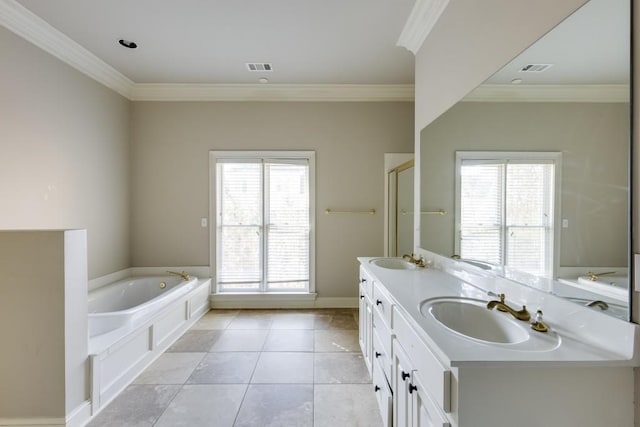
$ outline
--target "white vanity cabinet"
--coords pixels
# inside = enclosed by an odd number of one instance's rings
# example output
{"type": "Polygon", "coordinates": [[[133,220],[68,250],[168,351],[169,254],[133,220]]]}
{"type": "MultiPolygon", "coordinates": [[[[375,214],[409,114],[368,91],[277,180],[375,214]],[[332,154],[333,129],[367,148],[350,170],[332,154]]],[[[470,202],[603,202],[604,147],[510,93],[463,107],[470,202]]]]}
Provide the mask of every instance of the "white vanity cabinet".
{"type": "MultiPolygon", "coordinates": [[[[442,298],[483,298],[476,290],[470,289],[453,276],[437,270],[399,271],[371,266],[369,257],[361,260],[360,307],[360,344],[371,372],[375,394],[385,426],[404,427],[492,427],[553,425],[589,427],[629,427],[633,425],[633,368],[637,363],[636,353],[623,346],[593,344],[593,335],[603,340],[614,334],[621,335],[620,342],[633,342],[640,333],[638,326],[582,309],[562,300],[558,302],[563,325],[550,324],[563,338],[555,347],[544,348],[542,340],[535,341],[542,346],[523,350],[514,350],[505,345],[490,345],[469,340],[444,329],[422,313],[420,302],[442,298]],[[579,336],[588,323],[590,335],[582,342],[579,336]]],[[[545,295],[545,308],[555,304],[545,295]]],[[[539,298],[536,293],[528,298],[539,298]]]]}
{"type": "Polygon", "coordinates": [[[361,266],[360,271],[359,298],[359,344],[370,376],[372,376],[372,366],[373,324],[372,298],[373,294],[373,280],[361,266]]]}

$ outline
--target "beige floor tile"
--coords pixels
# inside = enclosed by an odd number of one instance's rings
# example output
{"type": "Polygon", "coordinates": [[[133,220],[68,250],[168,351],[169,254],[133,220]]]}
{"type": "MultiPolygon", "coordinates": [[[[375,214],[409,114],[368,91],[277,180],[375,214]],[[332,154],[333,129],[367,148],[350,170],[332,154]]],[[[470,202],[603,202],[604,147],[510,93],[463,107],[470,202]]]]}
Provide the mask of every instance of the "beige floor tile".
{"type": "Polygon", "coordinates": [[[207,426],[226,427],[232,427],[246,391],[247,385],[227,384],[223,385],[187,385],[182,388],[153,427],[203,427],[207,426]]]}
{"type": "Polygon", "coordinates": [[[260,353],[250,352],[220,352],[218,353],[209,353],[205,356],[189,378],[187,384],[241,384],[248,383],[255,369],[260,353]]]}
{"type": "Polygon", "coordinates": [[[88,425],[90,427],[151,427],[168,406],[170,402],[180,389],[180,385],[142,385],[136,384],[128,387],[94,418],[88,425]]]}
{"type": "Polygon", "coordinates": [[[310,352],[314,351],[314,330],[271,330],[264,345],[263,351],[291,351],[310,352]]]}
{"type": "Polygon", "coordinates": [[[356,384],[322,385],[316,384],[314,388],[314,427],[334,427],[338,426],[361,427],[382,427],[382,422],[379,410],[371,384],[356,384]]]}
{"type": "Polygon", "coordinates": [[[269,332],[268,330],[223,330],[217,340],[208,351],[214,352],[225,351],[261,351],[263,348],[269,332]]]}
{"type": "Polygon", "coordinates": [[[319,352],[359,352],[360,348],[358,338],[358,330],[316,330],[314,333],[314,351],[319,352]]]}
{"type": "Polygon", "coordinates": [[[295,383],[300,384],[313,383],[313,353],[293,352],[263,352],[261,355],[250,383],[295,383]]]}
{"type": "Polygon", "coordinates": [[[174,343],[166,352],[207,352],[218,339],[221,335],[222,331],[212,330],[188,330],[185,334],[174,343]]]}
{"type": "Polygon", "coordinates": [[[351,384],[371,382],[361,353],[315,353],[314,368],[314,383],[319,384],[334,383],[351,384]]]}
{"type": "Polygon", "coordinates": [[[186,352],[188,353],[164,353],[153,363],[135,379],[134,383],[139,384],[184,384],[197,366],[202,360],[206,353],[186,352]]]}
{"type": "Polygon", "coordinates": [[[235,427],[313,427],[313,385],[288,384],[250,384],[238,415],[235,427]]]}

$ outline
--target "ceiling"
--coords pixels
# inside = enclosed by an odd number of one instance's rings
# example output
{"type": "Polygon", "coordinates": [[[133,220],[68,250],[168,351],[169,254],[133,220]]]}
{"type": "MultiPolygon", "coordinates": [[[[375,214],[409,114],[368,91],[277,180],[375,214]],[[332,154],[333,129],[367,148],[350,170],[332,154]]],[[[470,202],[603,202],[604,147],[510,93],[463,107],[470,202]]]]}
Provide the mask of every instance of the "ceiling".
{"type": "Polygon", "coordinates": [[[396,44],[414,4],[414,0],[190,0],[170,1],[148,0],[17,0],[22,5],[135,83],[200,84],[256,84],[262,76],[272,84],[412,84],[414,80],[414,58],[412,53],[396,44]],[[271,72],[248,72],[246,62],[268,62],[274,64],[271,72]],[[139,47],[132,50],[118,45],[119,38],[135,41],[139,47]]]}
{"type": "Polygon", "coordinates": [[[513,79],[522,79],[522,85],[540,84],[553,85],[619,85],[630,84],[630,0],[591,0],[487,80],[487,84],[510,84],[513,79]],[[522,73],[518,71],[526,64],[555,64],[543,73],[522,73]]]}

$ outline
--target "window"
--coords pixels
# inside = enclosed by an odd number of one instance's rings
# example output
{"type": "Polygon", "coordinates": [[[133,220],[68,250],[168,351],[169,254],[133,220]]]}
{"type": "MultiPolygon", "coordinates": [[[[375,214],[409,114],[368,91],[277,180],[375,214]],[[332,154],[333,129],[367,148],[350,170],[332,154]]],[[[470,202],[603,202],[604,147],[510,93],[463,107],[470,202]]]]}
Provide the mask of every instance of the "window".
{"type": "Polygon", "coordinates": [[[212,160],[215,165],[215,172],[212,177],[215,181],[215,245],[213,249],[217,292],[309,292],[313,290],[312,281],[313,215],[312,202],[314,153],[276,152],[264,153],[212,152],[212,160]]]}
{"type": "Polygon", "coordinates": [[[560,160],[559,153],[457,152],[456,157],[457,180],[456,185],[456,227],[456,251],[462,258],[479,260],[524,271],[536,275],[552,277],[554,265],[555,218],[556,167],[560,160]]]}

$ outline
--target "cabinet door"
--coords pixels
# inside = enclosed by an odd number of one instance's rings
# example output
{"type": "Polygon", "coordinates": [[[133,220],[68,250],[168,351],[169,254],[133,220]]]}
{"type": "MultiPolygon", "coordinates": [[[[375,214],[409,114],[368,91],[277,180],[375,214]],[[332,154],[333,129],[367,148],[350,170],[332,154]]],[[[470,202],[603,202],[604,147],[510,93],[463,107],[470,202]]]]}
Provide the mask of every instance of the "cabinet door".
{"type": "Polygon", "coordinates": [[[392,427],[392,422],[391,418],[392,414],[392,393],[379,363],[374,361],[372,380],[376,399],[379,407],[382,420],[383,427],[392,427]]]}
{"type": "Polygon", "coordinates": [[[372,326],[372,308],[370,299],[366,292],[363,285],[360,285],[359,314],[359,342],[365,362],[367,366],[370,375],[372,375],[372,326]]]}
{"type": "Polygon", "coordinates": [[[414,371],[411,378],[411,384],[408,385],[411,396],[412,416],[411,427],[449,427],[451,426],[447,419],[435,405],[422,384],[416,372],[414,371]]]}
{"type": "Polygon", "coordinates": [[[411,396],[408,391],[408,386],[411,380],[411,365],[405,351],[395,338],[393,341],[392,388],[394,393],[393,402],[393,425],[396,427],[407,427],[411,425],[411,396]]]}

